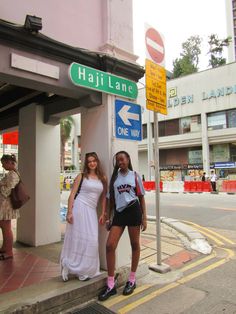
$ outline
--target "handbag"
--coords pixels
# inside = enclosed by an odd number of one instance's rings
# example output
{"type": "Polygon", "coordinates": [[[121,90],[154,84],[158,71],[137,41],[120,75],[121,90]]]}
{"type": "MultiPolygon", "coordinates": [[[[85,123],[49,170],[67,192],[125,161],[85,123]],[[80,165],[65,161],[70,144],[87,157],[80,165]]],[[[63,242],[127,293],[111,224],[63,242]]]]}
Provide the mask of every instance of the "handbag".
{"type": "Polygon", "coordinates": [[[135,178],[135,188],[136,196],[140,197],[143,196],[140,186],[138,182],[137,174],[138,173],[134,172],[135,178]]]}
{"type": "Polygon", "coordinates": [[[30,198],[30,197],[27,193],[24,185],[18,173],[16,172],[18,175],[20,179],[20,181],[16,185],[11,191],[10,198],[12,206],[14,210],[21,208],[30,198]]]}
{"type": "Polygon", "coordinates": [[[76,193],[74,199],[76,198],[79,193],[80,192],[83,180],[83,176],[85,175],[82,174],[80,182],[76,193]]]}

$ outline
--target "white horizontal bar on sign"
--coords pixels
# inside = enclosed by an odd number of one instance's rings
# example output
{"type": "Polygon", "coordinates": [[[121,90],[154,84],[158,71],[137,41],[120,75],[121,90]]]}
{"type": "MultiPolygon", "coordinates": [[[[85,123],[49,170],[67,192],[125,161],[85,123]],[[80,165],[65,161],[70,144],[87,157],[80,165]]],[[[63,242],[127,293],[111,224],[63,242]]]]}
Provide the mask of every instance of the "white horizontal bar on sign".
{"type": "Polygon", "coordinates": [[[164,54],[164,48],[160,45],[151,39],[147,37],[146,39],[147,41],[147,45],[151,46],[153,48],[163,54],[164,54]]]}
{"type": "Polygon", "coordinates": [[[34,59],[26,57],[12,53],[11,56],[11,67],[23,70],[37,74],[44,76],[51,77],[49,78],[59,79],[59,67],[34,59]]]}

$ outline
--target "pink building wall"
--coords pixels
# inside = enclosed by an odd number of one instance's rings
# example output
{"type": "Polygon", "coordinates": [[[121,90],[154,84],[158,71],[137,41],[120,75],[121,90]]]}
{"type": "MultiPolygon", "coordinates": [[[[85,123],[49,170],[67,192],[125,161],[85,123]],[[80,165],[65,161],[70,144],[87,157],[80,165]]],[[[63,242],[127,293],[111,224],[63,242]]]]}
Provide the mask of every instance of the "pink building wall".
{"type": "Polygon", "coordinates": [[[125,59],[136,60],[136,58],[132,55],[133,51],[133,31],[132,8],[132,0],[43,0],[39,1],[33,0],[0,0],[0,18],[18,24],[23,25],[27,14],[34,15],[41,17],[43,26],[42,33],[54,39],[76,47],[84,48],[95,51],[103,51],[125,59]]]}

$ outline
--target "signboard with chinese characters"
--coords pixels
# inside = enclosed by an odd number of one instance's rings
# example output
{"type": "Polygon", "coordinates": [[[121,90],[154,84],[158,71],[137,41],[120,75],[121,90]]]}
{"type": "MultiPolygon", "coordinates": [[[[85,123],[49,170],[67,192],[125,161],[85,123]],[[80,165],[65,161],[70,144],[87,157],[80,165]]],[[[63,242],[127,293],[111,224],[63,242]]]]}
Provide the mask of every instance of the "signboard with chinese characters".
{"type": "Polygon", "coordinates": [[[147,109],[154,111],[159,112],[166,115],[167,114],[166,95],[166,73],[165,68],[161,67],[160,65],[156,64],[149,60],[146,60],[146,103],[147,109]]]}

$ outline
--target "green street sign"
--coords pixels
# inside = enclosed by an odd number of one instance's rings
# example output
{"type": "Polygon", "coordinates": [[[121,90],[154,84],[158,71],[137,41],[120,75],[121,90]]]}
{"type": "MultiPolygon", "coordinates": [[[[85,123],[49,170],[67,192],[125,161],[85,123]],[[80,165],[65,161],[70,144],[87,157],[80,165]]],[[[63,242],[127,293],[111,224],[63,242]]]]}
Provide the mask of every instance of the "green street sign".
{"type": "Polygon", "coordinates": [[[138,89],[136,83],[130,80],[105,72],[89,67],[76,63],[71,63],[69,70],[69,77],[73,84],[90,89],[100,91],[105,93],[112,94],[120,96],[131,99],[136,99],[138,94],[138,89]]]}

